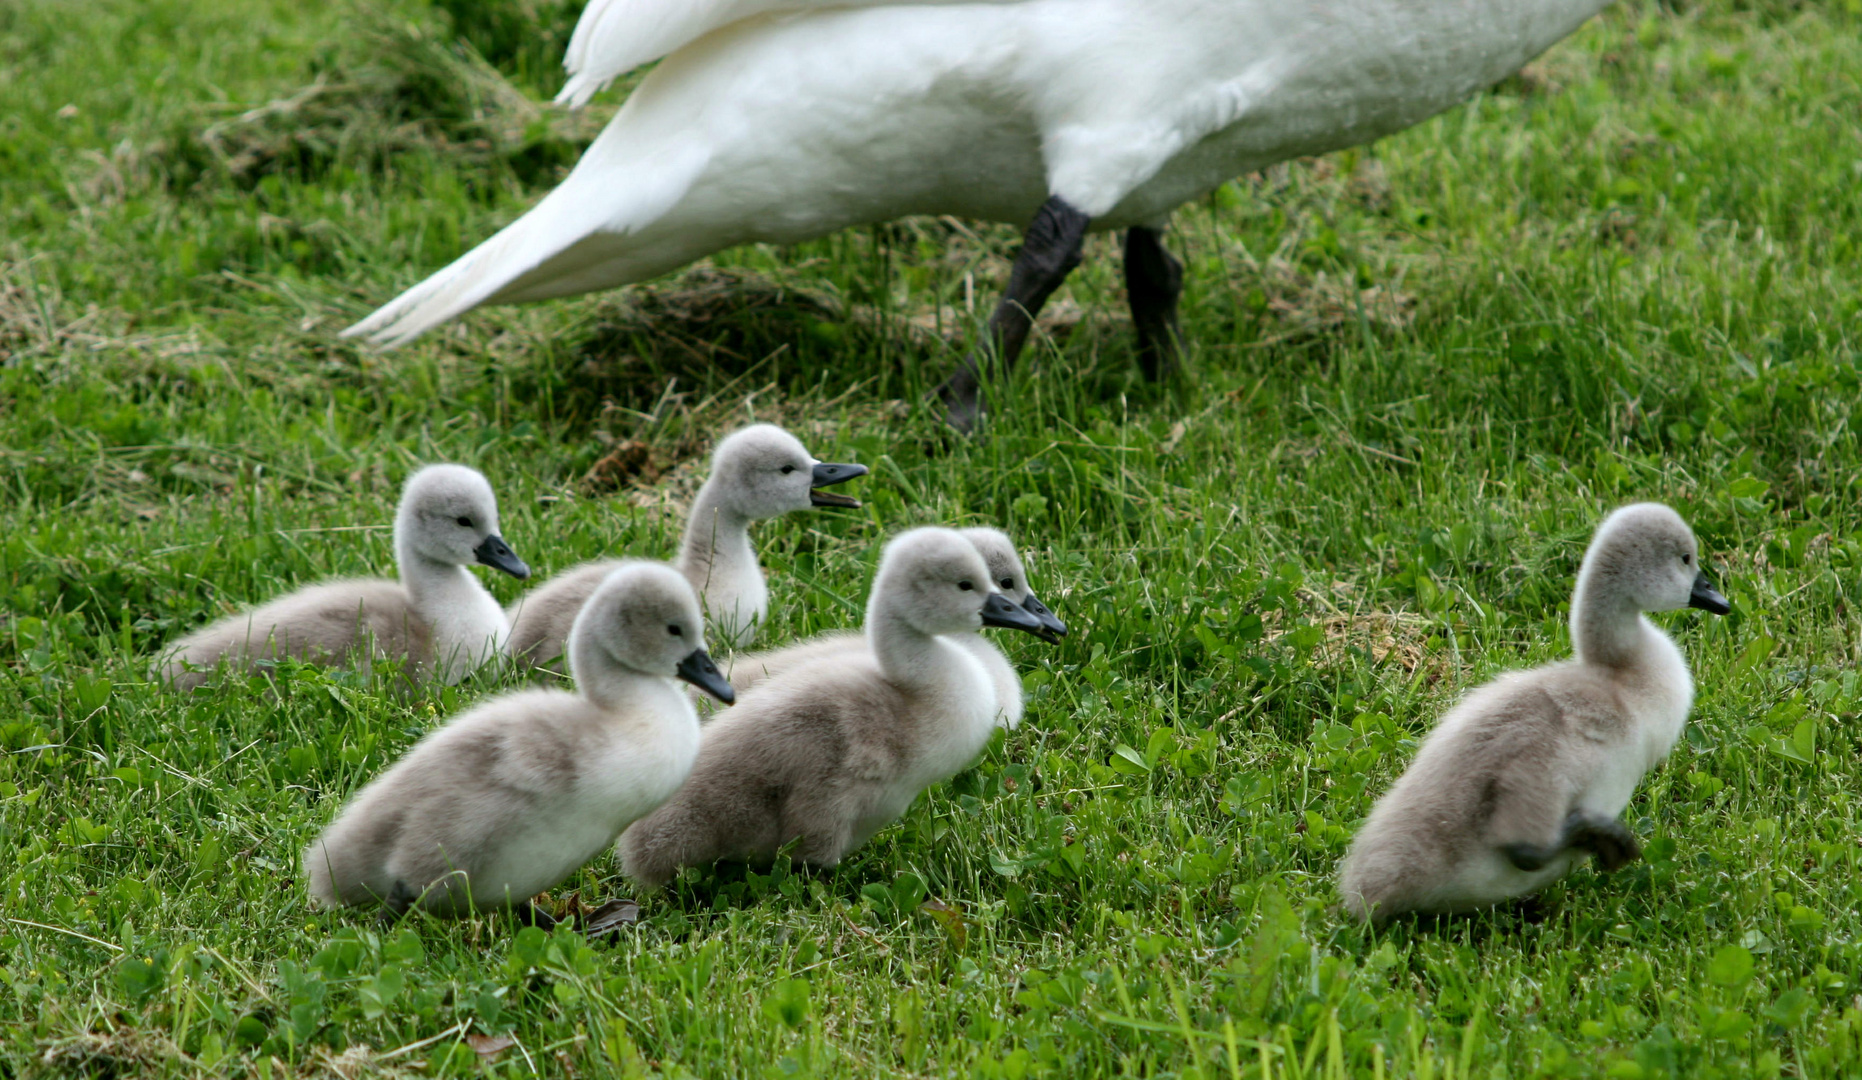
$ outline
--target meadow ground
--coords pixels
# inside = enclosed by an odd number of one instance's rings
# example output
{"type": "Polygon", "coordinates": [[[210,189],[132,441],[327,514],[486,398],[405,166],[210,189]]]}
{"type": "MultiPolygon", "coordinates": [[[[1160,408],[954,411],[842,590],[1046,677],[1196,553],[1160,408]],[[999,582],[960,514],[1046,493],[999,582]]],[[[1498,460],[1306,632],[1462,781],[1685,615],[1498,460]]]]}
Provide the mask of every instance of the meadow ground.
{"type": "MultiPolygon", "coordinates": [[[[1240,180],[1177,215],[1171,243],[1188,264],[1189,373],[1161,388],[1136,379],[1112,241],[1096,237],[987,440],[950,440],[923,402],[1002,279],[1015,230],[934,219],[854,231],[795,249],[740,249],[650,288],[474,316],[393,355],[363,351],[333,333],[510,220],[559,177],[621,92],[580,120],[545,109],[574,3],[323,5],[264,0],[22,0],[0,13],[0,905],[0,1075],[357,1075],[1413,1077],[1853,1075],[1862,1064],[1856,585],[1862,564],[1862,457],[1851,417],[1862,394],[1862,2],[1624,2],[1506,85],[1396,139],[1240,180]],[[506,536],[543,573],[603,552],[668,553],[703,452],[718,432],[755,416],[791,424],[821,457],[870,463],[862,512],[798,516],[760,528],[777,640],[855,621],[880,543],[916,522],[999,522],[1026,544],[1037,589],[1075,628],[1064,646],[1003,642],[1026,674],[1028,720],[835,872],[695,872],[641,905],[639,923],[596,944],[488,921],[376,925],[308,907],[294,860],[343,797],[449,712],[498,689],[494,678],[418,696],[312,669],[183,701],[144,678],[160,645],[209,617],[323,575],[387,572],[395,485],[418,461],[459,460],[484,468],[502,494],[506,536]],[[1529,905],[1370,933],[1335,917],[1332,876],[1353,828],[1455,694],[1499,670],[1564,654],[1566,601],[1583,544],[1610,506],[1665,499],[1691,519],[1735,613],[1663,617],[1694,664],[1701,694],[1687,734],[1628,810],[1648,858],[1613,877],[1582,869],[1529,905]]],[[[559,907],[628,893],[604,857],[556,893],[559,907]]]]}

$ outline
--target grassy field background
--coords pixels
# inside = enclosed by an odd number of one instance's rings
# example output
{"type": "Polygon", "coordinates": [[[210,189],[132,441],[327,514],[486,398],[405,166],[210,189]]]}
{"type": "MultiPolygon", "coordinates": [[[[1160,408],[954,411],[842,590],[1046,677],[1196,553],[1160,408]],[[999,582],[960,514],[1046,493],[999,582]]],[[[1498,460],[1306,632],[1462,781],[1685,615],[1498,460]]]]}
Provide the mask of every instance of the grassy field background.
{"type": "MultiPolygon", "coordinates": [[[[1177,215],[1170,243],[1188,265],[1189,374],[1162,388],[1137,380],[1112,240],[1095,237],[985,441],[952,441],[923,402],[1000,286],[1016,230],[934,219],[853,231],[796,249],[738,249],[650,287],[541,306],[486,311],[391,355],[361,350],[334,332],[513,218],[560,177],[625,89],[579,120],[545,108],[576,5],[548,0],[318,5],[264,0],[28,0],[0,5],[0,972],[0,1075],[288,1075],[1416,1077],[1853,1075],[1862,1064],[1862,881],[1858,881],[1858,617],[1862,460],[1853,421],[1862,386],[1862,2],[1622,2],[1517,78],[1425,125],[1371,147],[1243,178],[1177,215]],[[790,424],[820,457],[871,464],[863,512],[790,517],[758,531],[774,594],[770,641],[854,623],[883,538],[913,523],[1000,523],[1027,546],[1036,589],[1075,629],[1062,647],[1006,639],[1031,695],[1026,723],[833,873],[706,871],[643,903],[640,924],[598,945],[487,920],[401,927],[310,909],[295,856],[347,795],[444,716],[498,688],[495,677],[415,697],[312,668],[186,700],[148,683],[147,660],[168,640],[216,615],[325,575],[392,572],[388,530],[397,484],[419,461],[466,461],[493,478],[510,542],[542,574],[604,552],[668,555],[709,442],[752,417],[790,424]],[[1665,499],[1693,522],[1734,614],[1665,618],[1695,667],[1700,699],[1686,736],[1629,807],[1648,859],[1613,877],[1581,869],[1531,904],[1373,934],[1334,916],[1332,875],[1353,829],[1447,703],[1493,672],[1565,654],[1567,599],[1583,544],[1608,507],[1665,499]]],[[[563,906],[627,893],[604,857],[557,893],[563,906]]]]}

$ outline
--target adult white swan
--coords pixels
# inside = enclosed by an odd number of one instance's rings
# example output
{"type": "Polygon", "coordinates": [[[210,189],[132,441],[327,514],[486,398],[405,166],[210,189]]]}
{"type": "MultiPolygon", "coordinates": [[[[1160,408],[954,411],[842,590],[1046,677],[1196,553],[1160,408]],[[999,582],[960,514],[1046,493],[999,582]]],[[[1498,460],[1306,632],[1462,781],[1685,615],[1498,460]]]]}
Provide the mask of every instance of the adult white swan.
{"type": "Polygon", "coordinates": [[[1609,0],[1005,0],[1001,2],[873,4],[767,0],[593,0],[568,48],[565,99],[577,104],[619,73],[663,56],[560,187],[512,225],[346,331],[397,344],[480,304],[546,299],[650,279],[722,248],[749,242],[795,243],[850,226],[913,214],[948,214],[1030,225],[984,343],[942,388],[954,424],[967,428],[977,417],[981,357],[1014,361],[1041,306],[1077,263],[1086,231],[1126,228],[1125,271],[1143,368],[1155,378],[1175,360],[1181,268],[1160,243],[1170,211],[1235,176],[1279,161],[1362,143],[1414,124],[1510,74],[1603,8],[1609,0]]]}

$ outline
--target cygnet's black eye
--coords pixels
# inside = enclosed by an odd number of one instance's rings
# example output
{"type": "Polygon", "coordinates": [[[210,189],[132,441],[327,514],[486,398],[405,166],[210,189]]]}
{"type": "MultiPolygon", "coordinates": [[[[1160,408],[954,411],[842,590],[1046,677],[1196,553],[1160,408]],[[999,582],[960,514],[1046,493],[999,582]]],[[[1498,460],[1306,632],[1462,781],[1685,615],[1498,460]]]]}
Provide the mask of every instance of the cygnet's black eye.
{"type": "Polygon", "coordinates": [[[1681,557],[1684,565],[1691,565],[1692,559],[1691,554],[1684,554],[1681,557]]]}
{"type": "Polygon", "coordinates": [[[1000,580],[1000,586],[1004,591],[1008,591],[1014,589],[1013,578],[1006,577],[1000,580]]]}
{"type": "Polygon", "coordinates": [[[958,589],[965,591],[972,591],[974,587],[973,583],[967,579],[958,582],[958,589]]]}
{"type": "Polygon", "coordinates": [[[682,627],[677,624],[669,624],[667,628],[670,635],[676,637],[683,637],[683,632],[682,627]]]}
{"type": "Polygon", "coordinates": [[[791,474],[796,470],[796,466],[792,465],[784,465],[780,470],[781,473],[785,475],[791,474]]]}
{"type": "Polygon", "coordinates": [[[461,516],[456,519],[457,524],[463,527],[469,528],[473,527],[473,522],[471,518],[467,516],[461,516]]]}

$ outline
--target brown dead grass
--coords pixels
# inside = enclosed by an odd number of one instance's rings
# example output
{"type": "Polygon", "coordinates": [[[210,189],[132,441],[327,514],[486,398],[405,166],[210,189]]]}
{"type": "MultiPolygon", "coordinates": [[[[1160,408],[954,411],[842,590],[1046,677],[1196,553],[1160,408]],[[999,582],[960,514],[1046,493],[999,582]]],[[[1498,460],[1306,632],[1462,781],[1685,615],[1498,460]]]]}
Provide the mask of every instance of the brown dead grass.
{"type": "Polygon", "coordinates": [[[139,334],[128,327],[128,320],[121,312],[107,311],[94,304],[75,314],[50,274],[40,274],[36,259],[14,253],[13,257],[0,256],[0,363],[17,363],[72,354],[115,353],[137,355],[159,360],[196,357],[205,349],[195,330],[139,334]]]}
{"type": "Polygon", "coordinates": [[[187,1058],[178,1047],[164,1035],[127,1027],[116,1027],[102,1031],[89,1031],[43,1044],[37,1064],[50,1074],[110,1078],[148,1075],[160,1070],[163,1064],[187,1058]]]}
{"type": "Polygon", "coordinates": [[[302,84],[262,104],[240,106],[204,105],[192,119],[158,137],[92,155],[90,172],[76,186],[91,199],[107,204],[154,182],[185,189],[226,185],[245,188],[274,173],[319,176],[338,164],[372,170],[390,168],[401,155],[430,152],[463,172],[510,166],[525,183],[554,183],[613,115],[614,104],[597,104],[571,113],[527,96],[468,45],[434,25],[357,4],[352,7],[355,35],[333,44],[307,67],[302,84]]]}

